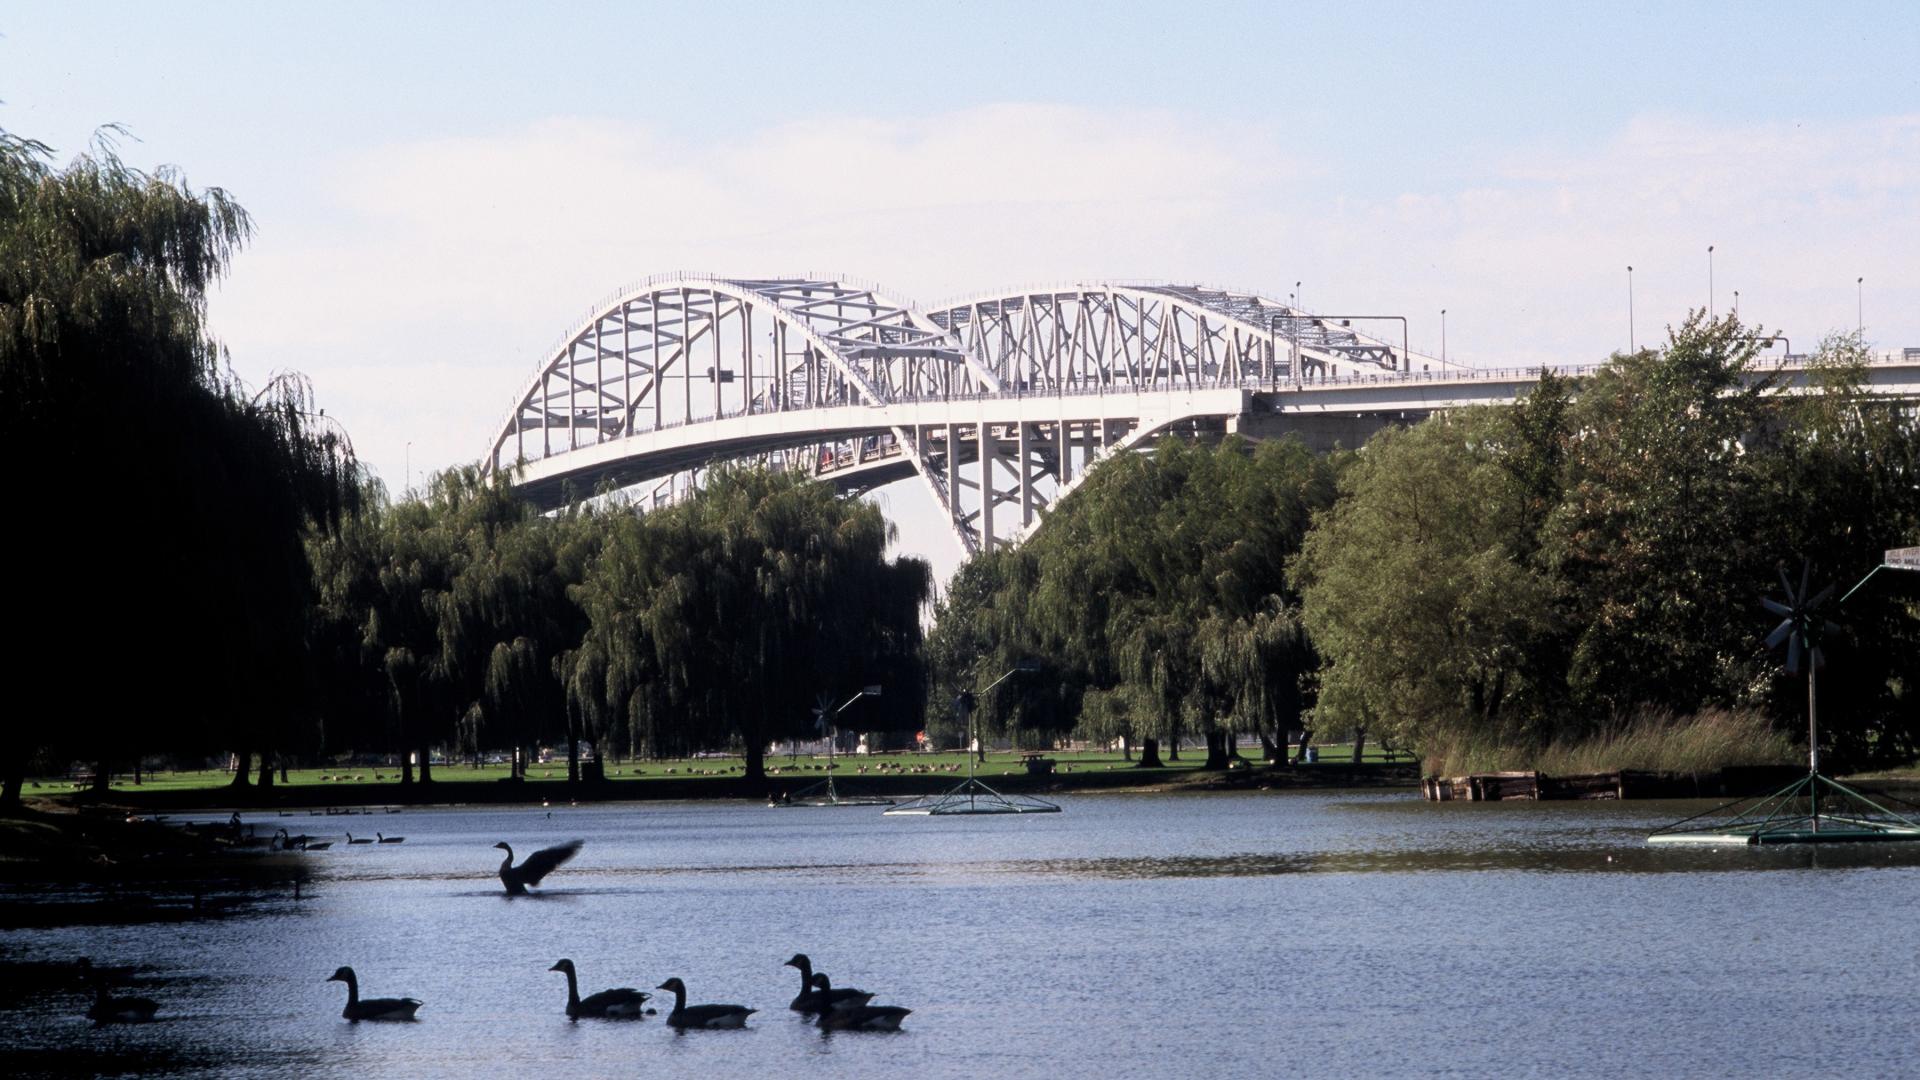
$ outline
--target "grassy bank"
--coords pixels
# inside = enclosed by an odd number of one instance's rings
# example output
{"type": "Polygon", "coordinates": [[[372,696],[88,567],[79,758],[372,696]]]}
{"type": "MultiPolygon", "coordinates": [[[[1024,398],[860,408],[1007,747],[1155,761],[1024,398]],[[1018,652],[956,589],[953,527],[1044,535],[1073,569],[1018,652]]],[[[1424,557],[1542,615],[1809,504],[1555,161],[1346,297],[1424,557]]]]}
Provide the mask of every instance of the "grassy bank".
{"type": "MultiPolygon", "coordinates": [[[[768,779],[748,784],[742,759],[728,756],[607,764],[605,781],[575,789],[567,784],[565,763],[534,765],[523,782],[510,780],[507,765],[435,765],[433,785],[404,787],[392,766],[292,769],[269,789],[231,787],[231,774],[221,770],[151,773],[135,786],[130,775],[114,777],[106,800],[119,805],[158,809],[251,805],[350,807],[425,802],[534,802],[575,797],[599,799],[759,798],[796,792],[829,776],[825,756],[776,756],[767,759],[768,779]]],[[[1370,747],[1356,779],[1350,747],[1323,746],[1316,765],[1270,768],[1253,757],[1227,773],[1202,771],[1203,753],[1190,752],[1160,768],[1142,769],[1115,751],[1049,752],[1055,771],[1032,775],[1020,753],[989,753],[975,775],[1007,790],[1049,791],[1236,786],[1317,786],[1375,782],[1379,771],[1411,782],[1415,772],[1404,753],[1396,766],[1370,747]]],[[[842,789],[898,796],[940,791],[967,776],[967,754],[954,752],[839,756],[830,773],[842,789]]],[[[71,779],[38,778],[30,783],[29,794],[87,802],[93,796],[71,779]]]]}
{"type": "Polygon", "coordinates": [[[1509,770],[1537,770],[1550,775],[1565,776],[1625,770],[1682,773],[1703,773],[1740,765],[1789,765],[1805,760],[1805,752],[1767,718],[1754,712],[1710,710],[1680,718],[1665,712],[1648,713],[1617,724],[1582,739],[1558,740],[1543,746],[1466,741],[1442,748],[1427,759],[1427,771],[1441,776],[1509,770]]]}

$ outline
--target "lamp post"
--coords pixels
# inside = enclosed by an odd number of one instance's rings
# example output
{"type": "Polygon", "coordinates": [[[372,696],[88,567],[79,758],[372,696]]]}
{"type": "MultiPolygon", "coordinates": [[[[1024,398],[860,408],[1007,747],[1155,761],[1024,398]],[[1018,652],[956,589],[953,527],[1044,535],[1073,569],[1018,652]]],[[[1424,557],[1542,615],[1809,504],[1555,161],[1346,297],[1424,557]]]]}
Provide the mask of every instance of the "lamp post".
{"type": "Polygon", "coordinates": [[[1442,357],[1443,365],[1447,364],[1447,345],[1446,322],[1447,309],[1441,309],[1440,314],[1442,342],[1442,357]]]}
{"type": "Polygon", "coordinates": [[[1302,282],[1296,281],[1293,295],[1294,307],[1299,308],[1299,298],[1302,282]]]}
{"type": "Polygon", "coordinates": [[[834,788],[833,781],[835,744],[837,740],[837,717],[853,704],[865,696],[881,696],[882,685],[870,685],[864,687],[828,715],[824,708],[815,707],[816,725],[827,740],[827,791],[829,800],[837,800],[837,793],[834,788]]]}
{"type": "Polygon", "coordinates": [[[1627,273],[1629,308],[1629,352],[1633,354],[1636,350],[1634,331],[1633,292],[1633,266],[1629,264],[1626,268],[1627,273]]]}
{"type": "Polygon", "coordinates": [[[1857,334],[1863,335],[1864,330],[1863,307],[1863,287],[1864,277],[1862,276],[1856,279],[1857,291],[1857,334]]]}
{"type": "Polygon", "coordinates": [[[968,724],[970,738],[972,739],[974,752],[969,758],[969,780],[973,779],[975,761],[984,762],[984,744],[979,738],[973,718],[977,716],[976,705],[978,698],[988,694],[999,685],[1015,674],[1038,672],[1041,668],[1039,661],[1029,659],[1020,661],[980,692],[977,696],[970,691],[964,691],[955,698],[955,710],[961,712],[963,722],[968,724]]]}
{"type": "Polygon", "coordinates": [[[1734,300],[1733,309],[1733,313],[1737,319],[1739,309],[1739,300],[1740,294],[1738,289],[1733,291],[1734,300]]]}
{"type": "Polygon", "coordinates": [[[411,472],[410,461],[411,439],[406,442],[405,463],[406,487],[402,497],[411,497],[411,472]]]}
{"type": "Polygon", "coordinates": [[[1708,244],[1707,249],[1709,268],[1709,304],[1707,309],[1710,319],[1714,311],[1714,298],[1713,261],[1714,245],[1708,244]]]}

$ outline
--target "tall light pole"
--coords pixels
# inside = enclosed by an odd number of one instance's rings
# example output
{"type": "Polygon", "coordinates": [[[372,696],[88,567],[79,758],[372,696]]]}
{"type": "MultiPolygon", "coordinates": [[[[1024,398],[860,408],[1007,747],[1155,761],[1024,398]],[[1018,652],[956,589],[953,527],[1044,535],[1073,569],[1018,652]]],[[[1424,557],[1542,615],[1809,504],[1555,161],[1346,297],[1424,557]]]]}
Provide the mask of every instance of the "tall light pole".
{"type": "Polygon", "coordinates": [[[1295,308],[1299,308],[1299,299],[1302,282],[1296,281],[1293,295],[1295,308]]]}
{"type": "Polygon", "coordinates": [[[410,458],[411,440],[408,440],[406,444],[405,462],[406,482],[406,487],[403,497],[410,498],[411,494],[411,477],[410,458]]]}
{"type": "Polygon", "coordinates": [[[1442,357],[1443,365],[1447,364],[1446,325],[1446,321],[1447,309],[1441,309],[1440,314],[1442,338],[1442,357]]]}
{"type": "Polygon", "coordinates": [[[1734,300],[1733,309],[1733,313],[1737,319],[1739,309],[1739,300],[1740,294],[1738,289],[1733,291],[1734,300]]]}
{"type": "Polygon", "coordinates": [[[1864,330],[1863,307],[1863,288],[1864,276],[1857,277],[1857,334],[1863,335],[1864,330]]]}
{"type": "Polygon", "coordinates": [[[1714,284],[1713,261],[1714,245],[1710,244],[1707,248],[1709,267],[1709,303],[1707,311],[1710,318],[1714,316],[1714,284]]]}
{"type": "Polygon", "coordinates": [[[1629,309],[1629,324],[1630,339],[1629,353],[1636,352],[1634,329],[1633,266],[1629,264],[1626,268],[1627,274],[1629,309]]]}

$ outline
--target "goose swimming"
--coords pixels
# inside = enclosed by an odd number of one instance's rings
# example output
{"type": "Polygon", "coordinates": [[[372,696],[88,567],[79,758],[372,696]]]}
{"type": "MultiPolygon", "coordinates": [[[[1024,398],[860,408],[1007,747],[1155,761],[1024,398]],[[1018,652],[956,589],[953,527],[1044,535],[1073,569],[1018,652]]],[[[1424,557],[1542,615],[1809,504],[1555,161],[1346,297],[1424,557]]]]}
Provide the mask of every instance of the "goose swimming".
{"type": "Polygon", "coordinates": [[[866,1005],[874,995],[851,987],[833,989],[830,995],[825,996],[811,983],[814,973],[809,956],[803,953],[797,953],[782,965],[798,968],[801,979],[801,989],[789,1006],[792,1010],[810,1014],[819,1012],[826,1007],[838,1008],[850,1005],[866,1005]]]}
{"type": "Polygon", "coordinates": [[[110,994],[103,975],[94,970],[89,958],[82,958],[78,963],[79,968],[94,985],[95,1000],[85,1015],[97,1024],[118,1023],[140,1023],[152,1021],[159,1005],[150,999],[139,997],[115,997],[110,994]]]}
{"type": "Polygon", "coordinates": [[[577,854],[583,843],[580,839],[565,844],[539,850],[531,854],[517,866],[513,865],[514,857],[512,847],[503,841],[493,846],[506,851],[506,856],[497,872],[509,895],[525,895],[528,886],[538,884],[548,873],[577,854]]]}
{"type": "Polygon", "coordinates": [[[420,1000],[411,998],[384,998],[360,999],[356,975],[352,967],[342,966],[325,981],[341,981],[346,983],[349,997],[341,1015],[351,1021],[414,1021],[417,1009],[423,1004],[420,1000]]]}
{"type": "Polygon", "coordinates": [[[638,1019],[644,1015],[644,1004],[652,995],[633,988],[619,988],[600,991],[583,998],[578,994],[576,969],[572,960],[562,958],[548,970],[563,972],[567,978],[568,996],[566,1015],[570,1018],[638,1019]]]}
{"type": "MultiPolygon", "coordinates": [[[[862,1004],[841,1006],[825,1009],[819,1013],[818,1026],[828,1030],[899,1031],[902,1022],[913,1010],[896,1006],[877,1006],[862,1004]]],[[[824,995],[830,995],[832,991],[830,980],[824,973],[815,973],[810,981],[824,995]]]]}
{"type": "Polygon", "coordinates": [[[706,1004],[690,1006],[685,1004],[687,990],[679,977],[671,977],[656,988],[669,991],[675,995],[675,1006],[666,1019],[667,1023],[676,1028],[722,1029],[741,1028],[755,1009],[733,1004],[706,1004]]]}

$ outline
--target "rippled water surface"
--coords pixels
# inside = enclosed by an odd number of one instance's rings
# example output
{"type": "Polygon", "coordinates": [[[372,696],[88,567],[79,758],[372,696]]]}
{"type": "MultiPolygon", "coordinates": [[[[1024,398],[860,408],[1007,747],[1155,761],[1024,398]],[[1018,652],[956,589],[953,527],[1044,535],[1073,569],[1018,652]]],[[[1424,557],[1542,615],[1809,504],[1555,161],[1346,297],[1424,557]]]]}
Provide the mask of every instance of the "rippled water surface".
{"type": "Polygon", "coordinates": [[[446,809],[364,818],[260,819],[314,833],[361,825],[407,836],[403,845],[345,846],[265,864],[286,886],[212,882],[136,888],[8,887],[0,951],[0,1073],[411,1077],[552,1076],[750,1077],[1206,1077],[1446,1075],[1920,1076],[1920,844],[1789,850],[1668,851],[1643,846],[1649,828],[1702,808],[1694,803],[1426,804],[1410,794],[1070,796],[1061,815],[887,819],[874,810],[679,804],[553,809],[446,809]],[[684,978],[694,999],[759,1007],[746,1030],[675,1034],[659,1021],[568,1023],[558,957],[575,959],[586,991],[684,978]],[[901,1034],[819,1033],[787,1009],[798,979],[781,961],[802,950],[837,979],[914,1009],[901,1034]],[[95,1029],[63,964],[83,955],[125,970],[124,992],[160,1000],[163,1022],[95,1029]],[[494,877],[499,839],[525,851],[578,836],[587,844],[538,897],[508,899],[494,877]],[[339,1017],[345,990],[323,980],[342,963],[357,968],[365,994],[424,999],[417,1024],[349,1024],[339,1017]]]}

